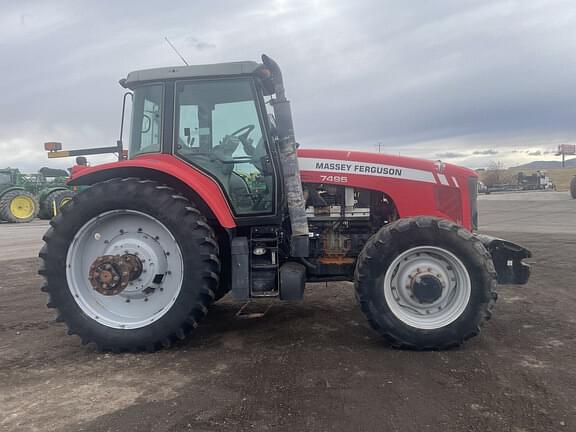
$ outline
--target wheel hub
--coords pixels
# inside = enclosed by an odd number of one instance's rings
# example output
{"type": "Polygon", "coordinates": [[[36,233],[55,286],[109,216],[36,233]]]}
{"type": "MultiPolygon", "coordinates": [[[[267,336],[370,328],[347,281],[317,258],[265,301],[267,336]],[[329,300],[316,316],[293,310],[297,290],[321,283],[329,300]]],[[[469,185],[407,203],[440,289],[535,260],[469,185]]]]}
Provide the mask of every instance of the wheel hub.
{"type": "Polygon", "coordinates": [[[99,293],[107,296],[111,296],[119,294],[127,287],[129,282],[139,277],[142,271],[142,264],[140,260],[136,255],[129,254],[123,255],[106,255],[96,258],[90,267],[89,274],[89,279],[92,286],[99,293]]]}
{"type": "Polygon", "coordinates": [[[414,296],[419,303],[428,304],[433,303],[441,297],[443,290],[443,284],[441,280],[435,276],[430,274],[425,274],[412,279],[411,289],[414,296]]]}

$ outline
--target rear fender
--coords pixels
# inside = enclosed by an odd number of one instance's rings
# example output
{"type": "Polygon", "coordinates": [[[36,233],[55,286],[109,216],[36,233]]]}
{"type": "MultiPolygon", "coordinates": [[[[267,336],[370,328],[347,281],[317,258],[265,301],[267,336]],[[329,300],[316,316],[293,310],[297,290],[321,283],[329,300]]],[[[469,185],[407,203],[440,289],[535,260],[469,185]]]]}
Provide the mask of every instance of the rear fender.
{"type": "Polygon", "coordinates": [[[133,177],[154,180],[175,188],[179,192],[194,201],[207,217],[215,219],[224,229],[230,229],[236,226],[232,211],[218,183],[200,171],[169,155],[155,155],[151,157],[140,157],[135,159],[109,163],[83,169],[67,182],[69,186],[90,185],[114,178],[122,178],[133,177]]]}
{"type": "Polygon", "coordinates": [[[519,245],[509,241],[487,235],[479,234],[474,234],[482,243],[490,253],[496,270],[498,283],[503,284],[526,284],[530,275],[530,266],[522,261],[523,259],[532,257],[532,253],[527,249],[519,245]]]}

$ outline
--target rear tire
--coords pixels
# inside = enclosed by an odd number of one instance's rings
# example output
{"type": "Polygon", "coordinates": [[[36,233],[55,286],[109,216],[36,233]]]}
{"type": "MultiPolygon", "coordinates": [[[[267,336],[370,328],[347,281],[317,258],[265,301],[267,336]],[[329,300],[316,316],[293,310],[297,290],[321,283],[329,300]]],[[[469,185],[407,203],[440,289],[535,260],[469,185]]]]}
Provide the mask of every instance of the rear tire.
{"type": "Polygon", "coordinates": [[[34,196],[29,192],[22,190],[14,190],[4,194],[0,199],[0,219],[13,223],[25,223],[30,222],[37,217],[39,207],[38,203],[34,196]]]}
{"type": "Polygon", "coordinates": [[[570,185],[570,189],[571,197],[574,199],[576,199],[576,176],[574,176],[571,180],[570,185]]]}
{"type": "MultiPolygon", "coordinates": [[[[57,309],[59,321],[64,321],[68,327],[68,334],[78,334],[84,344],[94,342],[99,350],[116,352],[127,351],[153,351],[171,346],[177,339],[184,339],[198,324],[206,314],[208,306],[212,303],[219,281],[220,266],[218,245],[213,231],[202,214],[186,199],[170,188],[152,181],[130,178],[110,180],[93,186],[75,196],[50,223],[51,227],[44,237],[45,245],[39,254],[44,263],[39,272],[47,281],[42,289],[49,294],[49,307],[57,309]],[[87,285],[87,271],[94,256],[85,259],[83,255],[94,255],[120,241],[125,243],[117,243],[121,251],[128,244],[142,244],[141,257],[147,251],[160,250],[155,256],[170,256],[171,262],[165,261],[165,277],[149,297],[150,303],[141,303],[144,298],[137,290],[104,296],[87,285]],[[155,294],[162,302],[162,314],[140,316],[147,306],[153,305],[155,294]],[[154,226],[167,234],[154,237],[154,226]],[[123,306],[124,299],[119,295],[135,295],[123,306]],[[144,224],[128,223],[139,217],[144,224]],[[86,254],[81,253],[82,242],[86,242],[86,254]],[[139,321],[135,324],[132,316],[138,316],[139,321]],[[169,291],[168,302],[163,296],[169,291]],[[181,274],[179,278],[166,275],[181,274]],[[126,215],[131,217],[120,223],[126,215]],[[92,309],[101,313],[93,315],[92,309]],[[87,230],[96,225],[94,231],[87,230]]],[[[148,258],[147,265],[156,273],[161,265],[148,258]]]]}
{"type": "Polygon", "coordinates": [[[71,201],[75,194],[72,190],[66,189],[64,190],[57,190],[52,192],[45,196],[45,197],[40,204],[40,210],[38,214],[39,218],[47,220],[55,216],[54,211],[55,207],[57,215],[60,211],[61,207],[71,201]]]}
{"type": "Polygon", "coordinates": [[[490,254],[481,243],[468,231],[449,221],[431,217],[404,218],[384,227],[368,241],[358,259],[355,276],[356,295],[362,310],[372,327],[394,347],[421,350],[445,349],[457,346],[479,333],[480,327],[490,316],[496,297],[496,274],[490,254]]]}

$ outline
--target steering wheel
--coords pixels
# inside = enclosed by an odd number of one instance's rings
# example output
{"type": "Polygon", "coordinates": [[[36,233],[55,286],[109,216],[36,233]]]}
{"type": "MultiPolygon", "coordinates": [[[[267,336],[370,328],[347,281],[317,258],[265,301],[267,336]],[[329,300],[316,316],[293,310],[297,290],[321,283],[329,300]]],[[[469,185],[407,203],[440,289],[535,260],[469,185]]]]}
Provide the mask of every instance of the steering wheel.
{"type": "Polygon", "coordinates": [[[232,136],[234,136],[238,138],[243,142],[245,142],[248,137],[249,134],[255,129],[255,125],[247,125],[243,127],[230,134],[232,136]]]}

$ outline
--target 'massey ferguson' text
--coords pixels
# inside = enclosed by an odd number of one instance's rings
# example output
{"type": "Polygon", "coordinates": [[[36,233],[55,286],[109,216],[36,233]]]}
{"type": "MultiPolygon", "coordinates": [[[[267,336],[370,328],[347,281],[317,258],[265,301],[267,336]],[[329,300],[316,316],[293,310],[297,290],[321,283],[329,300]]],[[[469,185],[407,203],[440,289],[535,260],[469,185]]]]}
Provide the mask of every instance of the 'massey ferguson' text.
{"type": "Polygon", "coordinates": [[[366,174],[377,174],[402,177],[402,169],[393,167],[381,166],[367,165],[354,163],[354,164],[345,163],[325,162],[317,161],[315,165],[316,170],[336,171],[366,174]]]}

